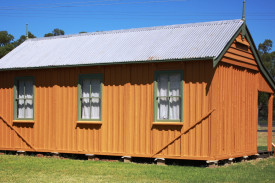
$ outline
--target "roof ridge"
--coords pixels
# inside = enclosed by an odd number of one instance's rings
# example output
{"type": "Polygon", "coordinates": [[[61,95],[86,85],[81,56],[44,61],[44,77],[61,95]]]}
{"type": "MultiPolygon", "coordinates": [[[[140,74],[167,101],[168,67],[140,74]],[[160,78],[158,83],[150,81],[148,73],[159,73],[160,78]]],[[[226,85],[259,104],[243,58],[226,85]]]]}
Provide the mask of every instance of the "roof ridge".
{"type": "Polygon", "coordinates": [[[63,38],[77,37],[84,36],[94,35],[113,34],[131,32],[136,32],[147,31],[156,30],[167,29],[178,28],[191,27],[206,26],[216,24],[224,24],[233,22],[237,22],[244,21],[241,19],[234,19],[232,20],[223,20],[219,21],[201,22],[196,23],[178,24],[171,25],[157,26],[150,27],[136,28],[125,29],[115,30],[106,31],[94,32],[83,33],[64,35],[47,37],[33,38],[27,40],[25,41],[30,41],[49,40],[63,38]]]}

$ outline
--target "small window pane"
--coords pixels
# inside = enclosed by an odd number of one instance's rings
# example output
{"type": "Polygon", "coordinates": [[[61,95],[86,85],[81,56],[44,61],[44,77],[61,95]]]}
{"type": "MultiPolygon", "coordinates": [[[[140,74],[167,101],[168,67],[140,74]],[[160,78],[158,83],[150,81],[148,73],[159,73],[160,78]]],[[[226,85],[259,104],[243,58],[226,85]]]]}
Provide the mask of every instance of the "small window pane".
{"type": "Polygon", "coordinates": [[[26,80],[25,83],[25,97],[29,99],[33,97],[33,82],[30,80],[26,80]]]}
{"type": "Polygon", "coordinates": [[[31,100],[26,100],[25,105],[25,118],[33,118],[33,101],[31,100]]]}
{"type": "Polygon", "coordinates": [[[158,99],[158,120],[161,120],[168,119],[168,101],[167,97],[162,97],[158,99]]]}
{"type": "Polygon", "coordinates": [[[92,98],[91,112],[92,116],[91,114],[92,119],[100,119],[100,99],[98,98],[92,98]]]}
{"type": "Polygon", "coordinates": [[[176,74],[171,74],[169,77],[170,87],[169,92],[169,96],[180,96],[181,79],[181,75],[178,73],[174,73],[176,74]]]}
{"type": "Polygon", "coordinates": [[[17,109],[18,107],[17,112],[17,117],[20,118],[24,118],[25,109],[24,106],[24,99],[20,99],[18,100],[17,109]]]}
{"type": "Polygon", "coordinates": [[[82,119],[89,119],[90,117],[90,99],[89,98],[85,98],[83,99],[82,100],[82,119]]]}
{"type": "Polygon", "coordinates": [[[25,83],[26,82],[22,81],[17,82],[19,83],[18,88],[18,98],[24,98],[24,93],[25,95],[24,88],[25,83]]]}
{"type": "Polygon", "coordinates": [[[98,79],[92,79],[91,82],[91,97],[100,97],[100,80],[98,79]]]}
{"type": "Polygon", "coordinates": [[[90,95],[90,80],[86,79],[84,81],[83,79],[82,88],[82,97],[89,97],[90,95]]]}
{"type": "Polygon", "coordinates": [[[180,118],[180,98],[178,97],[171,97],[169,103],[170,101],[169,110],[169,119],[172,120],[179,120],[180,118]]]}
{"type": "Polygon", "coordinates": [[[158,85],[157,96],[167,96],[168,92],[168,75],[166,74],[161,74],[160,76],[159,74],[158,81],[158,85]]]}

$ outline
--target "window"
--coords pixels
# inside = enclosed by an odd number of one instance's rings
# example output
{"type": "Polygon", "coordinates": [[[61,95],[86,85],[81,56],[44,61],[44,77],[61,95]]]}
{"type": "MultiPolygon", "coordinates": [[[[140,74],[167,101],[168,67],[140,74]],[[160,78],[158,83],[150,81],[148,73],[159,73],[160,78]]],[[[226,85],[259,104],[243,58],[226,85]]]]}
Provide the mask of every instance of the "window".
{"type": "Polygon", "coordinates": [[[183,71],[158,71],[155,73],[154,98],[154,113],[155,121],[176,121],[180,122],[182,119],[182,108],[183,80],[183,71]]]}
{"type": "Polygon", "coordinates": [[[33,77],[21,77],[15,79],[14,92],[14,119],[19,119],[17,120],[26,119],[30,120],[34,119],[34,81],[33,77]]]}
{"type": "Polygon", "coordinates": [[[102,74],[89,74],[85,75],[80,75],[79,77],[78,92],[79,92],[78,97],[79,97],[78,102],[78,120],[81,121],[101,121],[101,117],[102,93],[102,74]]]}

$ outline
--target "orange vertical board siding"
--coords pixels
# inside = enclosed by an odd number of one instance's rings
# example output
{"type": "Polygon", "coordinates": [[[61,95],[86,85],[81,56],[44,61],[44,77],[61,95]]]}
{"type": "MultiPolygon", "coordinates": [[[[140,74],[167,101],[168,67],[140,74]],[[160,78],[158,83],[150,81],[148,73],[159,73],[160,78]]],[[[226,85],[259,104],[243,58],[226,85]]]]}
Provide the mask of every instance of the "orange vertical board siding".
{"type": "MultiPolygon", "coordinates": [[[[256,112],[257,104],[254,100],[257,95],[257,88],[252,81],[258,77],[254,71],[243,72],[243,69],[239,69],[228,64],[219,64],[218,68],[213,69],[211,61],[199,61],[155,63],[134,64],[65,68],[31,70],[27,71],[6,71],[0,72],[0,88],[0,113],[11,125],[13,118],[13,87],[14,77],[29,75],[35,77],[35,122],[33,126],[22,124],[15,126],[38,151],[92,154],[139,156],[148,157],[161,148],[195,123],[203,116],[213,109],[217,109],[211,115],[172,143],[157,155],[157,157],[190,159],[211,159],[229,154],[233,156],[245,150],[249,152],[255,151],[255,142],[251,140],[255,136],[254,132],[244,132],[249,125],[254,124],[256,116],[251,117],[247,116],[243,117],[240,111],[247,107],[250,112],[256,112]],[[154,72],[160,70],[184,70],[183,105],[183,125],[174,126],[170,125],[154,125],[154,72]],[[78,75],[89,73],[103,73],[102,98],[102,124],[77,124],[78,103],[77,99],[78,91],[78,75]],[[252,90],[240,89],[244,83],[252,90]],[[250,124],[239,125],[240,121],[249,121],[250,124]],[[243,143],[248,141],[250,143],[241,149],[243,143]],[[245,95],[244,101],[240,102],[245,95]],[[237,140],[244,137],[244,140],[237,140]],[[240,133],[244,133],[243,137],[240,133]]],[[[0,149],[17,150],[21,149],[33,151],[1,121],[0,128],[0,149]]]]}
{"type": "Polygon", "coordinates": [[[217,119],[211,121],[216,127],[215,132],[211,133],[216,135],[212,138],[218,145],[213,157],[230,156],[235,157],[239,155],[256,154],[257,152],[257,147],[251,139],[255,139],[257,133],[257,129],[253,128],[253,124],[257,124],[257,106],[258,94],[257,85],[255,85],[255,81],[257,81],[257,71],[246,69],[238,66],[234,66],[226,63],[220,63],[214,77],[215,83],[213,84],[214,90],[212,90],[214,98],[213,108],[217,109],[215,112],[215,118],[217,119]]]}

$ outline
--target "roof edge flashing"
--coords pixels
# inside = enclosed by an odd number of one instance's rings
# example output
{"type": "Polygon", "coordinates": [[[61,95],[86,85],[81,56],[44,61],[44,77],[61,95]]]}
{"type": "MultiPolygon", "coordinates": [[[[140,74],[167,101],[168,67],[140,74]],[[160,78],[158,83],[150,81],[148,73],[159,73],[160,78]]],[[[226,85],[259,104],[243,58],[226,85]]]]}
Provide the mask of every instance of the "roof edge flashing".
{"type": "Polygon", "coordinates": [[[0,68],[0,71],[4,71],[21,70],[25,70],[42,69],[57,68],[61,68],[80,67],[96,66],[105,65],[111,65],[126,64],[147,63],[153,63],[170,62],[189,61],[196,61],[200,60],[203,61],[207,61],[211,60],[212,61],[214,57],[203,57],[199,58],[195,58],[180,59],[174,59],[156,60],[149,60],[131,61],[118,62],[106,63],[93,63],[83,64],[65,65],[51,65],[45,66],[27,67],[8,68],[0,68]]]}

